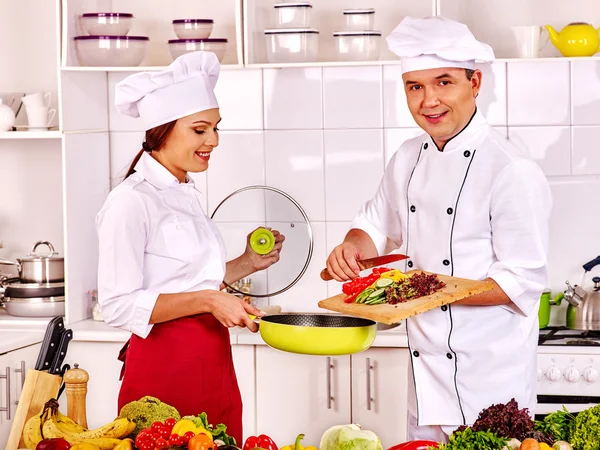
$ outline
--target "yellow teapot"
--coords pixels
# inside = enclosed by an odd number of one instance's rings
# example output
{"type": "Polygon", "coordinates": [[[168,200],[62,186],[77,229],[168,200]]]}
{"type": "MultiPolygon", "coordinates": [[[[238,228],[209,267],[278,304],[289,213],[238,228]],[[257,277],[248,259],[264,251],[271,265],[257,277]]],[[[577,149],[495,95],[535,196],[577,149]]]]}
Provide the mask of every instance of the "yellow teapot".
{"type": "Polygon", "coordinates": [[[549,34],[551,42],[561,53],[564,57],[592,56],[599,51],[600,43],[600,38],[598,33],[600,29],[596,30],[592,25],[584,22],[576,22],[568,25],[563,28],[559,34],[552,26],[548,25],[545,26],[549,34]]]}

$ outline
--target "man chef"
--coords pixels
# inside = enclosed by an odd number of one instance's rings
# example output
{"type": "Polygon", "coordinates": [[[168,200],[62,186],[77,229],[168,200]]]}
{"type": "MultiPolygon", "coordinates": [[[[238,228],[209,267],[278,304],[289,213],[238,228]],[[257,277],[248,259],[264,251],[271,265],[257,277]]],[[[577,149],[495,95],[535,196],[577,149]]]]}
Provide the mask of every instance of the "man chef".
{"type": "Polygon", "coordinates": [[[552,207],[551,193],[544,174],[530,158],[489,125],[477,107],[476,100],[482,84],[482,73],[476,69],[475,61],[489,63],[494,60],[493,49],[476,40],[466,25],[438,16],[426,18],[406,17],[387,39],[389,48],[401,58],[402,76],[409,108],[414,120],[426,133],[403,143],[389,162],[375,196],[362,206],[342,244],[336,247],[327,259],[327,268],[339,282],[353,278],[360,272],[355,260],[381,255],[394,247],[408,256],[403,270],[419,269],[462,278],[493,281],[492,290],[411,318],[406,321],[414,383],[409,381],[409,438],[443,441],[460,425],[472,425],[481,410],[495,403],[506,403],[514,397],[521,408],[527,407],[532,415],[536,404],[536,351],[539,327],[537,314],[540,296],[546,284],[549,215],[552,207]]]}

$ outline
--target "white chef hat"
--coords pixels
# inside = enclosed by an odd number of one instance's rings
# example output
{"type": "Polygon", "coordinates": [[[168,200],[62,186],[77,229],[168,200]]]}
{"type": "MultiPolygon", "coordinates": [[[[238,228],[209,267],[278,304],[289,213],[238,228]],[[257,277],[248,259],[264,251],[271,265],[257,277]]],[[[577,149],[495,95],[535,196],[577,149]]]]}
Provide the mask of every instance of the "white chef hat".
{"type": "Polygon", "coordinates": [[[475,38],[466,25],[441,16],[423,18],[405,17],[386,39],[390,50],[401,58],[402,73],[420,70],[449,67],[475,69],[475,62],[492,62],[495,58],[493,50],[490,46],[475,39],[475,38]]]}
{"type": "Polygon", "coordinates": [[[136,118],[141,118],[148,129],[161,125],[191,114],[209,109],[218,108],[218,104],[214,91],[220,72],[220,64],[215,54],[211,52],[197,51],[182,55],[176,59],[164,70],[157,72],[143,72],[132,75],[116,84],[115,95],[115,104],[118,111],[123,114],[136,118]]]}

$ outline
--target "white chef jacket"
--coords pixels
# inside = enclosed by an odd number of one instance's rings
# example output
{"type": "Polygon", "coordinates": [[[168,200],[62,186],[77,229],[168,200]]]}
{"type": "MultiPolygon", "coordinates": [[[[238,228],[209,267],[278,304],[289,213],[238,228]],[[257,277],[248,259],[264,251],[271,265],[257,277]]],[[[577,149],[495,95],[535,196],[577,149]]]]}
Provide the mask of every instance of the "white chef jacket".
{"type": "Polygon", "coordinates": [[[512,300],[512,305],[480,307],[472,306],[446,306],[406,319],[414,382],[409,391],[409,413],[416,417],[419,425],[472,425],[481,410],[495,403],[506,403],[514,397],[521,408],[526,407],[533,413],[536,403],[536,350],[539,331],[538,318],[539,299],[547,280],[548,229],[552,198],[546,178],[538,166],[503,136],[487,124],[480,112],[476,112],[467,127],[439,150],[430,136],[425,135],[406,141],[391,159],[375,197],[363,205],[352,226],[364,230],[373,240],[380,254],[384,252],[387,238],[410,258],[404,262],[405,270],[420,269],[446,275],[479,280],[492,277],[512,300]]]}
{"type": "Polygon", "coordinates": [[[136,172],[125,180],[111,192],[95,220],[99,239],[98,300],[105,322],[111,325],[131,332],[143,338],[147,337],[153,327],[149,321],[159,294],[187,292],[208,289],[218,289],[224,277],[226,259],[225,246],[218,229],[202,209],[194,183],[189,177],[182,184],[163,166],[145,151],[135,167],[136,172]]]}

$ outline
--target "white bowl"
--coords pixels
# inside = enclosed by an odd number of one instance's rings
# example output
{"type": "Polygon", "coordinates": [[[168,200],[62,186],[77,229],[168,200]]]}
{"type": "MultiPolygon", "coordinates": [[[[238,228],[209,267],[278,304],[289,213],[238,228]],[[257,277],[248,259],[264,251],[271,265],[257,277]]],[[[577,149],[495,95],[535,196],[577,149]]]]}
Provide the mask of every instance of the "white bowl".
{"type": "Polygon", "coordinates": [[[214,26],[214,21],[211,19],[177,19],[172,22],[174,31],[179,39],[205,39],[209,38],[214,26]]]}
{"type": "Polygon", "coordinates": [[[343,61],[371,61],[378,60],[380,56],[380,50],[381,32],[377,31],[342,31],[333,33],[335,41],[335,46],[338,60],[343,61]]]}
{"type": "Polygon", "coordinates": [[[307,28],[299,28],[297,29],[269,29],[264,31],[266,39],[267,59],[269,63],[286,63],[313,62],[317,60],[318,56],[319,34],[318,30],[307,28]]]}
{"type": "Polygon", "coordinates": [[[197,51],[206,51],[215,53],[220,63],[225,56],[228,39],[177,39],[175,40],[169,40],[169,51],[174,60],[175,59],[180,56],[187,53],[197,51]]]}
{"type": "Polygon", "coordinates": [[[346,24],[345,29],[348,31],[354,31],[373,30],[374,26],[375,9],[346,9],[343,13],[345,18],[346,24]]]}
{"type": "Polygon", "coordinates": [[[131,29],[133,19],[133,15],[129,13],[121,13],[110,12],[106,13],[84,13],[81,18],[81,24],[89,35],[104,36],[125,36],[131,29]]]}
{"type": "Polygon", "coordinates": [[[138,66],[144,59],[149,39],[148,37],[138,36],[79,36],[74,38],[75,42],[75,51],[80,65],[85,66],[138,66]]]}
{"type": "Polygon", "coordinates": [[[277,14],[277,28],[308,28],[311,26],[312,10],[312,5],[307,2],[288,3],[280,3],[273,5],[277,14]]]}

